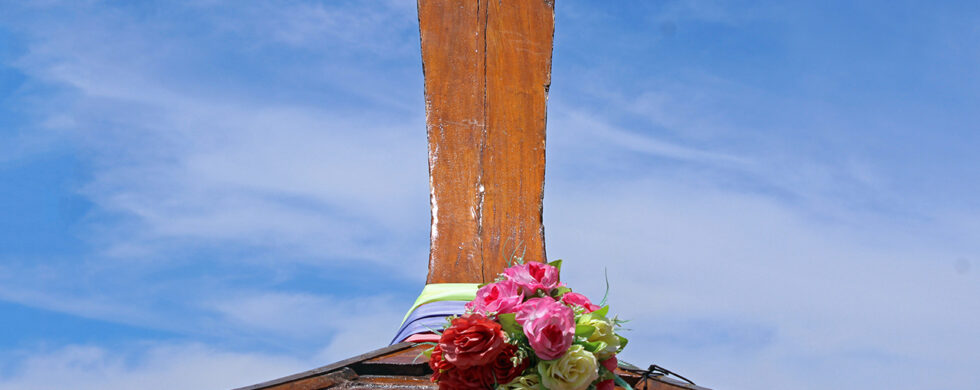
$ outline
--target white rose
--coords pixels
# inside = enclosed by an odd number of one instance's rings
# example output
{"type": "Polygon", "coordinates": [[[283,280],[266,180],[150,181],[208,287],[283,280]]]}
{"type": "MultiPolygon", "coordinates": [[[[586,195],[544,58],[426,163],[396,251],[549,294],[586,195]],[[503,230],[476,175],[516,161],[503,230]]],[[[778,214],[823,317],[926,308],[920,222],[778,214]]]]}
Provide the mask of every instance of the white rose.
{"type": "Polygon", "coordinates": [[[556,360],[542,361],[538,364],[538,371],[541,377],[541,382],[548,390],[586,390],[598,377],[597,360],[593,354],[587,351],[580,345],[572,345],[566,353],[556,360]]]}
{"type": "Polygon", "coordinates": [[[606,359],[616,354],[620,346],[620,342],[619,338],[615,333],[613,323],[608,319],[599,316],[585,315],[580,321],[580,323],[594,327],[595,331],[588,337],[588,342],[602,342],[606,343],[606,347],[596,352],[597,357],[601,359],[606,359]]]}
{"type": "Polygon", "coordinates": [[[527,374],[529,375],[520,376],[508,383],[497,387],[498,390],[538,390],[541,380],[539,375],[535,374],[527,374]]]}

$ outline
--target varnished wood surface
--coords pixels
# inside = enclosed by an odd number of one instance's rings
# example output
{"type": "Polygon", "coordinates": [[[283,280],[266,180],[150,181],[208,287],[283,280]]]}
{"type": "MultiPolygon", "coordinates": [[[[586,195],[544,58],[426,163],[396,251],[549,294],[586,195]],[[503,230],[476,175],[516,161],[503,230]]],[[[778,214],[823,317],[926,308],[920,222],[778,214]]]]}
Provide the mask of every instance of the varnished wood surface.
{"type": "MultiPolygon", "coordinates": [[[[424,357],[418,358],[421,352],[430,347],[426,345],[414,345],[407,343],[401,343],[319,368],[260,384],[239,389],[237,390],[309,390],[334,389],[437,389],[437,385],[430,381],[431,371],[424,357]]],[[[661,390],[709,390],[704,388],[687,384],[670,378],[660,377],[653,377],[648,380],[645,388],[643,383],[638,383],[641,375],[617,369],[617,373],[636,389],[661,390]]]]}
{"type": "Polygon", "coordinates": [[[526,261],[545,261],[542,207],[544,181],[546,106],[550,77],[554,22],[554,2],[541,0],[498,1],[418,0],[418,6],[425,85],[432,219],[428,283],[467,282],[487,282],[503,269],[513,255],[523,255],[526,261]]]}
{"type": "MultiPolygon", "coordinates": [[[[284,389],[290,388],[286,386],[297,383],[309,383],[308,379],[320,377],[341,369],[347,367],[379,357],[403,351],[414,346],[410,343],[399,343],[375,350],[330,364],[306,371],[253,385],[242,387],[234,390],[284,389]]],[[[294,390],[302,390],[314,387],[301,387],[294,390]]]]}
{"type": "Polygon", "coordinates": [[[351,369],[347,367],[330,372],[311,377],[283,383],[269,387],[263,388],[267,390],[300,390],[325,389],[357,379],[358,375],[351,369]]]}

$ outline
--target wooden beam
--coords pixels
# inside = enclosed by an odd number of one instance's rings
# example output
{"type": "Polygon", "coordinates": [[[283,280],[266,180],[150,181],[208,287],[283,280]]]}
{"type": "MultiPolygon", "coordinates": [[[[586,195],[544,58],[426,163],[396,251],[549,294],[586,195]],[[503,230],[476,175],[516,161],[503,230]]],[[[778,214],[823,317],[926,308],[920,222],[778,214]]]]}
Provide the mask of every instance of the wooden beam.
{"type": "Polygon", "coordinates": [[[513,255],[523,255],[527,261],[545,261],[542,205],[545,165],[546,100],[549,87],[554,26],[554,2],[541,0],[492,0],[488,1],[418,0],[418,6],[425,85],[432,219],[428,283],[467,282],[487,282],[503,269],[513,255]]]}

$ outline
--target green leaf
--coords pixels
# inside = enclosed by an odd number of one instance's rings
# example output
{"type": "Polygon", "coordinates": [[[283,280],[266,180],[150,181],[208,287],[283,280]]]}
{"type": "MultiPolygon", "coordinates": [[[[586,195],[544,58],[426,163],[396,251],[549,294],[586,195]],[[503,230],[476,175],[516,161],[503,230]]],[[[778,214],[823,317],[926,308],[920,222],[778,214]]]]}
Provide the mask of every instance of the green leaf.
{"type": "Polygon", "coordinates": [[[575,336],[580,337],[587,338],[591,336],[595,332],[596,328],[592,326],[588,325],[581,324],[576,326],[575,331],[575,336]]]}
{"type": "Polygon", "coordinates": [[[628,390],[633,390],[633,388],[619,376],[614,377],[614,382],[621,387],[628,390]]]}
{"type": "Polygon", "coordinates": [[[618,334],[616,335],[619,340],[620,344],[618,351],[619,352],[623,351],[625,348],[629,340],[626,338],[618,334]]]}
{"type": "MultiPolygon", "coordinates": [[[[517,251],[522,248],[522,244],[519,242],[515,242],[515,246],[510,257],[508,261],[507,267],[509,268],[515,264],[523,265],[524,263],[523,259],[526,248],[523,248],[520,256],[517,255],[517,251]]],[[[509,238],[505,241],[504,246],[512,239],[509,238]]]]}
{"type": "Polygon", "coordinates": [[[506,313],[502,314],[498,314],[497,318],[502,327],[504,331],[510,334],[522,334],[523,332],[522,326],[516,321],[516,317],[515,313],[506,313]]]}
{"type": "Polygon", "coordinates": [[[512,256],[517,264],[521,265],[525,264],[524,258],[526,253],[526,247],[522,247],[524,245],[518,242],[516,246],[515,245],[514,253],[512,256]],[[521,248],[521,255],[519,256],[516,255],[518,248],[521,248]]]}
{"type": "MultiPolygon", "coordinates": [[[[424,327],[429,331],[433,333],[441,336],[443,332],[442,331],[438,329],[434,329],[427,326],[424,327]]],[[[447,327],[448,329],[448,324],[447,327]]]]}
{"type": "Polygon", "coordinates": [[[593,315],[599,317],[604,317],[608,314],[609,308],[608,304],[607,306],[604,306],[597,310],[591,313],[593,315]]]}
{"type": "Polygon", "coordinates": [[[566,287],[562,286],[564,287],[558,287],[552,290],[551,292],[551,296],[556,299],[559,299],[565,294],[572,291],[570,288],[566,287]]]}
{"type": "Polygon", "coordinates": [[[434,348],[429,348],[422,351],[413,359],[413,363],[417,362],[419,359],[424,357],[427,360],[431,359],[431,356],[433,352],[434,348]]]}
{"type": "Polygon", "coordinates": [[[548,263],[548,265],[550,265],[558,269],[559,273],[560,272],[562,261],[563,260],[559,259],[548,263]]]}
{"type": "Polygon", "coordinates": [[[609,285],[608,272],[608,268],[604,269],[605,281],[605,292],[604,296],[598,306],[602,306],[606,305],[606,302],[608,298],[609,290],[610,286],[609,285]]]}
{"type": "Polygon", "coordinates": [[[601,350],[605,349],[608,344],[602,341],[592,342],[585,341],[580,343],[587,351],[594,353],[601,350]]]}

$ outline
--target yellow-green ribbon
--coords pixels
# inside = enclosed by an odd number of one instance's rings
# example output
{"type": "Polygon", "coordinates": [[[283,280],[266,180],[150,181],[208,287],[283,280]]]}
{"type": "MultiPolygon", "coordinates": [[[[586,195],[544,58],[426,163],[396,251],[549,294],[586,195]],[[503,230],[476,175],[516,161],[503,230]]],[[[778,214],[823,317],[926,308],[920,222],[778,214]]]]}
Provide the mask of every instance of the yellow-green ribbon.
{"type": "Polygon", "coordinates": [[[475,283],[438,283],[436,284],[427,284],[423,289],[416,301],[408,311],[403,319],[403,323],[415,309],[422,305],[433,302],[444,301],[472,301],[476,296],[479,284],[475,283]]]}

